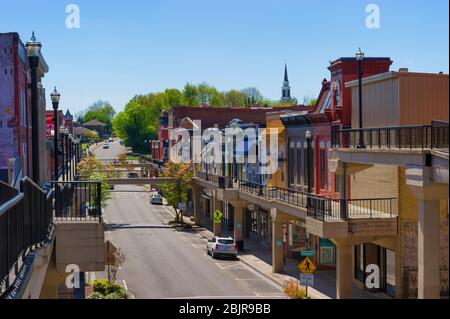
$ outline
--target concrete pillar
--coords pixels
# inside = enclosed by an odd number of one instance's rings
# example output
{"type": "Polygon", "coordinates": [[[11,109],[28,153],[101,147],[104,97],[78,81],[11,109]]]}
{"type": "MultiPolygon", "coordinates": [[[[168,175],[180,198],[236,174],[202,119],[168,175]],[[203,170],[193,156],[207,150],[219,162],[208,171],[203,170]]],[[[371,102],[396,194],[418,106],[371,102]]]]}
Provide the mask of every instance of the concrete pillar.
{"type": "Polygon", "coordinates": [[[417,276],[418,294],[418,299],[440,299],[440,200],[448,198],[448,184],[434,182],[432,178],[432,172],[430,167],[409,165],[406,169],[406,183],[414,194],[418,200],[418,272],[417,276]]]}
{"type": "Polygon", "coordinates": [[[284,238],[283,227],[284,223],[289,220],[289,216],[276,209],[271,209],[272,229],[272,272],[277,273],[284,273],[284,238]]]}
{"type": "Polygon", "coordinates": [[[440,299],[440,201],[436,200],[419,200],[418,244],[418,299],[440,299]]]}
{"type": "Polygon", "coordinates": [[[243,240],[243,227],[244,207],[237,206],[233,206],[234,208],[234,237],[235,241],[238,241],[243,240]]]}
{"type": "Polygon", "coordinates": [[[216,210],[220,210],[223,213],[221,202],[218,197],[216,192],[215,194],[214,192],[212,200],[213,202],[212,209],[212,213],[211,215],[213,223],[213,231],[215,236],[221,236],[222,230],[222,220],[218,221],[215,220],[213,214],[216,210]]]}
{"type": "Polygon", "coordinates": [[[277,273],[283,273],[284,269],[284,265],[283,256],[284,252],[283,241],[283,222],[278,221],[274,220],[272,223],[272,235],[273,233],[272,242],[272,272],[277,273]]]}
{"type": "Polygon", "coordinates": [[[353,272],[352,257],[354,246],[346,244],[347,245],[336,245],[337,253],[336,285],[337,289],[336,298],[339,299],[352,299],[352,288],[353,272]]]}
{"type": "Polygon", "coordinates": [[[194,219],[195,225],[200,225],[201,223],[201,212],[202,208],[201,199],[201,190],[200,188],[192,187],[193,204],[194,212],[194,219]]]}

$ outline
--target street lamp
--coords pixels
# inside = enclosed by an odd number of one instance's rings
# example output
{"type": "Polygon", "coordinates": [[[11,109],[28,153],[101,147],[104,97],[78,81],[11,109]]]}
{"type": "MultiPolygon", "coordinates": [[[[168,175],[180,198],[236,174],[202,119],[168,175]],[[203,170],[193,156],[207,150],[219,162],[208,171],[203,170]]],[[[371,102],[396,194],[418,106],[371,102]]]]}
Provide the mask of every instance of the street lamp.
{"type": "Polygon", "coordinates": [[[30,40],[25,44],[27,56],[29,61],[31,72],[31,104],[32,138],[32,158],[33,178],[36,183],[40,185],[39,162],[39,124],[38,95],[38,78],[37,71],[39,63],[40,53],[42,45],[36,39],[34,31],[30,40]]]}
{"type": "Polygon", "coordinates": [[[60,98],[60,94],[55,87],[53,92],[50,94],[53,107],[54,115],[54,120],[53,118],[54,126],[54,171],[55,181],[59,180],[58,179],[58,157],[59,153],[58,146],[58,122],[57,117],[58,109],[60,98]]]}
{"type": "Polygon", "coordinates": [[[360,47],[358,51],[356,54],[356,59],[358,63],[358,70],[359,92],[359,126],[360,130],[359,135],[359,142],[357,146],[357,148],[365,148],[364,141],[363,130],[362,132],[363,127],[362,104],[362,77],[363,75],[362,66],[364,58],[364,54],[361,50],[360,47]]]}

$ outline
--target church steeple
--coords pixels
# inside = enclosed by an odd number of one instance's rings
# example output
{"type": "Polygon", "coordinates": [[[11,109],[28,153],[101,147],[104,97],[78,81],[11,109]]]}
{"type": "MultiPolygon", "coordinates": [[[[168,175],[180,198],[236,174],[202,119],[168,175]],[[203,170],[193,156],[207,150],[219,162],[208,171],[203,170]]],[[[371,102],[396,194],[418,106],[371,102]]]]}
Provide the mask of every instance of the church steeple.
{"type": "Polygon", "coordinates": [[[291,101],[291,97],[290,92],[291,86],[290,88],[288,76],[287,64],[286,62],[285,67],[284,80],[282,90],[282,96],[281,101],[283,102],[287,102],[291,101]]]}

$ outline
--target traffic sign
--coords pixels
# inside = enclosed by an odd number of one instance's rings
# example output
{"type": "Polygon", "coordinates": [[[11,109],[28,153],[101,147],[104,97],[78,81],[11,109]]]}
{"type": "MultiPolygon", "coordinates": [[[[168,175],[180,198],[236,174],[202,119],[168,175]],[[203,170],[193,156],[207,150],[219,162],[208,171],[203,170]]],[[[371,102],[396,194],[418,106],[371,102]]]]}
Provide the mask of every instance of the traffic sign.
{"type": "Polygon", "coordinates": [[[300,285],[303,286],[310,287],[314,286],[314,275],[310,274],[301,274],[300,277],[300,285]]]}
{"type": "Polygon", "coordinates": [[[223,214],[220,210],[216,210],[213,214],[214,219],[216,223],[217,223],[221,222],[223,215],[223,214]]]}
{"type": "Polygon", "coordinates": [[[299,265],[299,269],[301,273],[306,274],[310,274],[314,273],[316,268],[312,260],[308,257],[306,257],[299,265]]]}
{"type": "Polygon", "coordinates": [[[311,257],[311,258],[315,256],[315,252],[313,251],[301,251],[301,257],[311,257]]]}

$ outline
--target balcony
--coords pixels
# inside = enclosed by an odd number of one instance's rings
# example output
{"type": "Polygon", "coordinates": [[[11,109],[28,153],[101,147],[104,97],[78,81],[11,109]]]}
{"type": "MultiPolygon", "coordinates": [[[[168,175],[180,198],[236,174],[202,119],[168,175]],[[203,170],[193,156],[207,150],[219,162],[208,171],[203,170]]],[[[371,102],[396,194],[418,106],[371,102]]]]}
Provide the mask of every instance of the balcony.
{"type": "Polygon", "coordinates": [[[332,148],[348,148],[355,149],[359,148],[361,136],[366,149],[409,150],[438,150],[443,149],[448,151],[448,122],[440,121],[434,121],[431,125],[400,126],[394,127],[367,128],[359,129],[332,129],[332,148]]]}
{"type": "Polygon", "coordinates": [[[326,238],[344,238],[349,236],[370,237],[378,237],[395,236],[397,232],[398,202],[397,198],[350,199],[334,200],[328,197],[322,197],[310,195],[308,199],[307,220],[307,231],[318,236],[326,238]]]}

